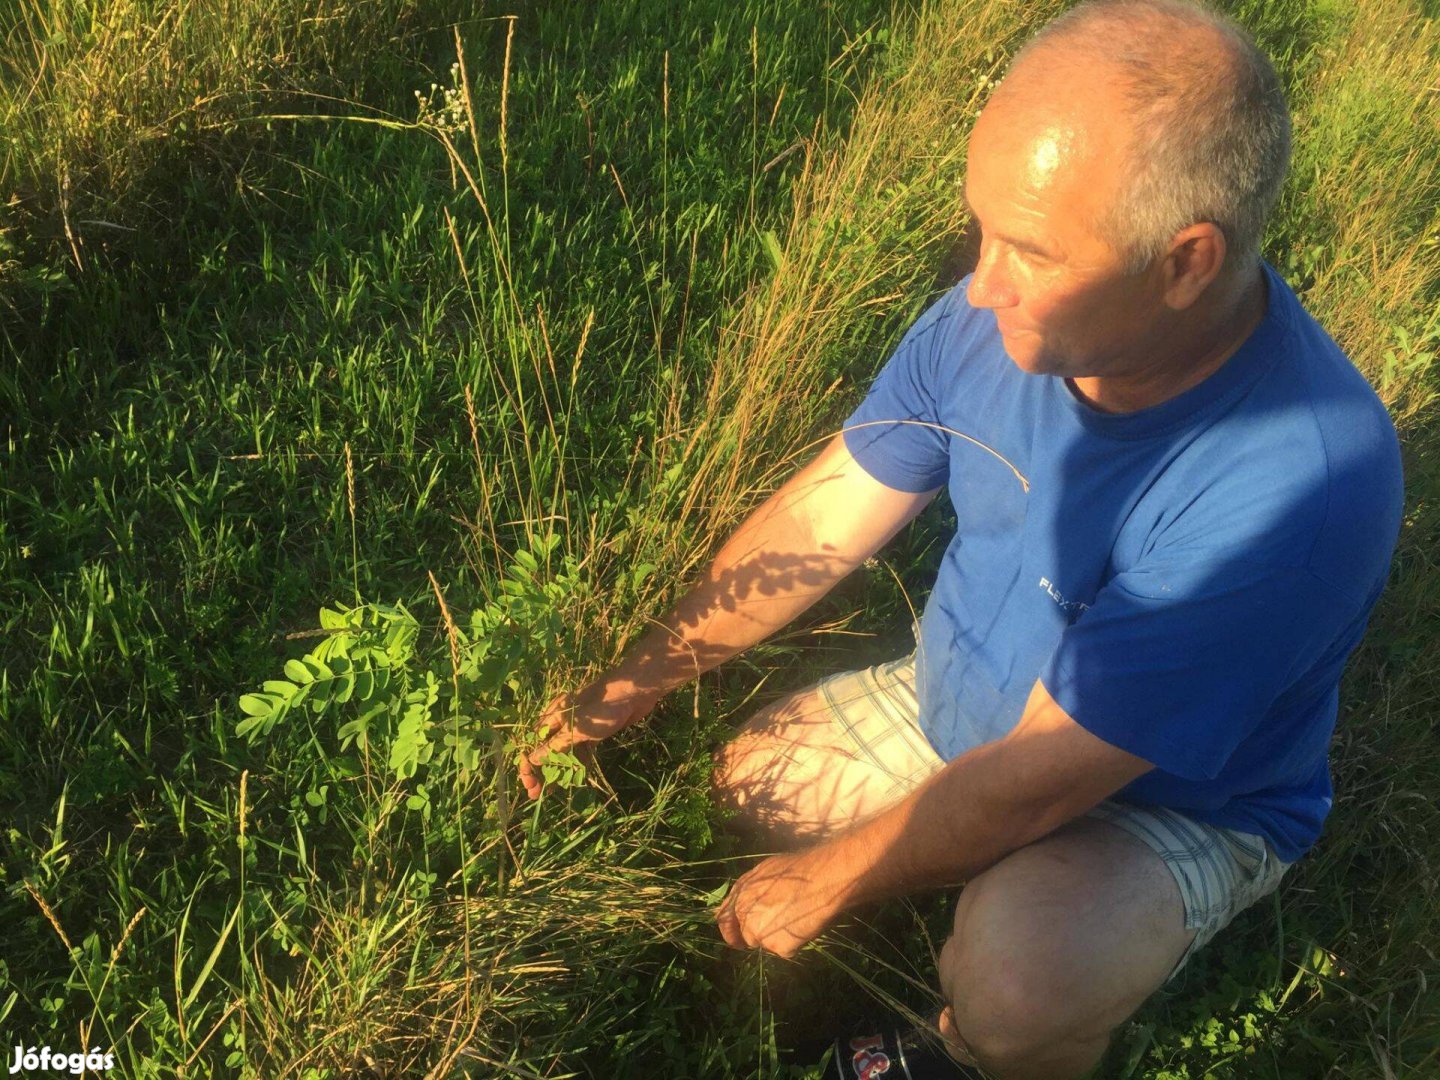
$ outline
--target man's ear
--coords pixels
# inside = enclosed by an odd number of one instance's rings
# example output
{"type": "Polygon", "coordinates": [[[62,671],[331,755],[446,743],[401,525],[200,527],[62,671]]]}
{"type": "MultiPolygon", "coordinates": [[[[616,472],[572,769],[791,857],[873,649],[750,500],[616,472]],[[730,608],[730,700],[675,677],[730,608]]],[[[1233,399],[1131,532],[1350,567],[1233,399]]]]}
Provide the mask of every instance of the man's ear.
{"type": "Polygon", "coordinates": [[[1167,306],[1176,311],[1186,310],[1198,299],[1223,268],[1227,245],[1223,230],[1213,222],[1199,222],[1176,233],[1170,251],[1164,261],[1164,298],[1167,306]]]}

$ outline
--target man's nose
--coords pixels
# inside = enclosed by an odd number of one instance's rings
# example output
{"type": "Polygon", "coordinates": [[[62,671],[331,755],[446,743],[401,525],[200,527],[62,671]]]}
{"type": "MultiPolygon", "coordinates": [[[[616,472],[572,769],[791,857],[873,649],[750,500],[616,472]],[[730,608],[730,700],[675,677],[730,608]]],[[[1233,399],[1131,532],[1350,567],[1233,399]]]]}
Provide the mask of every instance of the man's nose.
{"type": "Polygon", "coordinates": [[[1014,284],[1005,264],[1005,257],[999,245],[982,239],[980,258],[967,289],[967,299],[974,308],[1003,308],[1013,306],[1019,301],[1014,284]]]}

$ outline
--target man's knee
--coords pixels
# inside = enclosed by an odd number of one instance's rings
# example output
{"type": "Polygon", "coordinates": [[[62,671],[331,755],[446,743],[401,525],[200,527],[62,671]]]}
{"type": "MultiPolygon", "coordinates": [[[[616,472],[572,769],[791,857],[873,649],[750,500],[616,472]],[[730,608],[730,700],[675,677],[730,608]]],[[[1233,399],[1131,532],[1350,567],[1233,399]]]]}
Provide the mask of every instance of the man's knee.
{"type": "Polygon", "coordinates": [[[758,712],[715,754],[710,796],[728,820],[728,829],[774,851],[822,841],[856,822],[866,805],[868,772],[857,764],[854,752],[838,745],[829,707],[814,686],[785,697],[758,712]]]}
{"type": "Polygon", "coordinates": [[[1029,1060],[1061,1046],[1074,1047],[1073,1061],[1100,1057],[1112,1031],[1156,989],[1195,933],[1184,929],[1183,910],[1170,882],[1156,879],[1150,862],[1155,856],[1091,823],[1083,823],[1016,852],[976,877],[963,891],[956,909],[954,932],[940,956],[940,985],[952,1007],[957,1031],[983,1063],[1029,1060]]]}
{"type": "Polygon", "coordinates": [[[941,988],[951,1007],[955,1026],[967,1047],[985,1064],[1019,1060],[1076,1033],[1072,1004],[1057,992],[1055,957],[1045,955],[1049,941],[1046,937],[1025,939],[1018,926],[1000,924],[985,898],[976,895],[982,879],[978,878],[962,894],[971,902],[957,907],[954,932],[941,951],[939,970],[941,988]]]}
{"type": "Polygon", "coordinates": [[[709,791],[711,801],[718,811],[727,829],[743,831],[746,827],[746,814],[751,808],[747,797],[746,770],[754,766],[753,753],[747,753],[738,736],[714,752],[709,791]]]}
{"type": "Polygon", "coordinates": [[[796,765],[796,748],[777,738],[768,738],[761,732],[747,729],[715,752],[710,784],[711,800],[720,813],[726,829],[754,846],[768,850],[791,849],[823,838],[823,831],[800,812],[802,777],[796,765]]]}

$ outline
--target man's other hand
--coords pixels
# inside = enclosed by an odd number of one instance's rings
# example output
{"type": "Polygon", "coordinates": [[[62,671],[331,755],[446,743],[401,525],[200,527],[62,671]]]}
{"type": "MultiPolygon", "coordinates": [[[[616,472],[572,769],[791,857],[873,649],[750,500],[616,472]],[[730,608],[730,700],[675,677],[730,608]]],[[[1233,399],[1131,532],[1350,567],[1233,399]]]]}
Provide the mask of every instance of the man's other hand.
{"type": "Polygon", "coordinates": [[[562,693],[551,701],[541,718],[542,741],[537,747],[522,756],[519,762],[519,776],[528,797],[535,800],[539,795],[544,784],[539,766],[551,752],[571,752],[581,756],[588,755],[593,744],[644,718],[661,695],[641,690],[628,681],[607,676],[596,681],[577,694],[562,693]]]}
{"type": "Polygon", "coordinates": [[[843,889],[838,889],[826,871],[828,850],[823,846],[799,853],[771,856],[738,879],[716,913],[717,924],[726,943],[735,948],[762,948],[783,958],[792,957],[803,945],[820,934],[843,908],[843,889]]]}

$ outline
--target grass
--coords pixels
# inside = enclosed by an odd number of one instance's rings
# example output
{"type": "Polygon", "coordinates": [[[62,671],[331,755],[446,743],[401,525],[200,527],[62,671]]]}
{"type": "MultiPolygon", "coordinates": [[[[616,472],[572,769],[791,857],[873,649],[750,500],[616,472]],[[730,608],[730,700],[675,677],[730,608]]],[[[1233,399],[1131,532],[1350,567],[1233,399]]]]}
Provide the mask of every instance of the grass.
{"type": "MultiPolygon", "coordinates": [[[[366,60],[393,63],[414,50],[413,38],[424,31],[415,5],[399,0],[377,3],[323,2],[302,7],[285,0],[224,0],[202,4],[189,0],[121,0],[99,5],[67,0],[13,0],[0,9],[0,36],[6,43],[0,63],[6,89],[0,97],[0,172],[8,203],[0,228],[23,242],[16,258],[0,264],[33,287],[60,283],[49,263],[60,250],[80,269],[116,248],[149,250],[146,234],[170,224],[169,203],[176,193],[161,177],[201,167],[218,148],[209,133],[219,124],[256,113],[260,104],[359,91],[365,84],[366,60]],[[345,45],[364,42],[358,53],[345,45]]],[[[427,14],[443,24],[458,14],[436,5],[427,14]]]]}
{"type": "MultiPolygon", "coordinates": [[[[517,806],[503,749],[549,695],[608,662],[847,410],[923,302],[965,270],[965,223],[955,199],[968,125],[1015,43],[1060,6],[976,3],[916,10],[862,2],[780,11],[758,3],[693,5],[683,20],[649,0],[606,0],[603,20],[578,3],[468,13],[430,4],[298,7],[277,0],[89,6],[19,0],[0,16],[3,180],[20,195],[2,222],[5,444],[0,464],[0,772],[8,825],[0,839],[0,1026],[19,1043],[111,1044],[134,1076],[544,1075],[788,1076],[787,1043],[869,1009],[867,990],[920,1007],[949,909],[943,897],[866,914],[795,966],[722,954],[708,913],[732,872],[703,798],[707,749],[756,701],[901,638],[946,534],[943,508],[840,589],[800,629],[728,666],[602,754],[597,783],[517,806]],[[317,607],[399,602],[418,619],[387,710],[346,743],[354,702],[297,709],[258,742],[237,736],[238,700],[316,644],[317,607]],[[408,728],[406,694],[428,702],[408,728]]],[[[1296,116],[1296,163],[1266,253],[1385,396],[1405,440],[1410,501],[1393,583],[1350,670],[1335,757],[1337,802],[1320,847],[1291,873],[1275,904],[1245,914],[1118,1034],[1105,1076],[1424,1076],[1438,1058],[1433,877],[1435,578],[1434,349],[1440,325],[1436,28],[1410,4],[1387,0],[1358,12],[1317,2],[1232,6],[1281,66],[1296,116]]]]}

